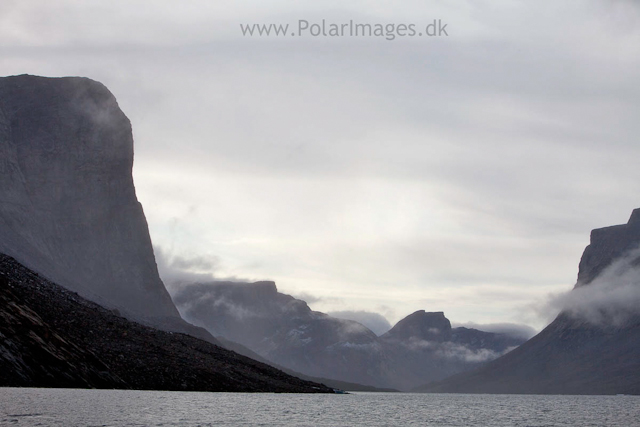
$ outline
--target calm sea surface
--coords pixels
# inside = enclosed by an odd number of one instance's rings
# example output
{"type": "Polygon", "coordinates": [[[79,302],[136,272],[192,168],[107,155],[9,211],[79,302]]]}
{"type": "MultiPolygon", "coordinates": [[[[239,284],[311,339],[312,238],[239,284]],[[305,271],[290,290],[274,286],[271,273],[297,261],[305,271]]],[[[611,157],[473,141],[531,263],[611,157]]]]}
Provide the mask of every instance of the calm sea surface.
{"type": "Polygon", "coordinates": [[[549,396],[371,393],[356,393],[344,395],[253,394],[166,392],[99,390],[36,389],[0,388],[0,426],[226,426],[250,425],[267,426],[397,426],[412,425],[447,426],[640,426],[640,396],[549,396]]]}

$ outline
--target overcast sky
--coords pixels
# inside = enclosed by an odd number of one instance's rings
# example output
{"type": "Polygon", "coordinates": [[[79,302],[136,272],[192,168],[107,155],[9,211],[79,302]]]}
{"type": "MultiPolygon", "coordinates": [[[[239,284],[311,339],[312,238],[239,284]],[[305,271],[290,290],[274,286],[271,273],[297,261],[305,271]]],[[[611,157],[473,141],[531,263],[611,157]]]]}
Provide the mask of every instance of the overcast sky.
{"type": "Polygon", "coordinates": [[[86,76],[102,82],[112,91],[133,124],[135,143],[134,180],[166,278],[205,277],[275,280],[280,291],[304,297],[316,311],[366,310],[381,313],[392,323],[416,310],[443,311],[454,323],[516,322],[540,328],[545,321],[535,310],[549,293],[565,292],[575,283],[579,259],[593,228],[626,222],[633,208],[640,206],[640,6],[635,1],[355,1],[351,2],[251,1],[4,1],[0,2],[0,75],[86,76]],[[418,32],[439,18],[447,34],[439,37],[313,37],[310,32],[297,33],[299,23],[322,24],[342,23],[413,25],[418,32]],[[240,24],[289,24],[288,36],[243,36],[240,24]]]}

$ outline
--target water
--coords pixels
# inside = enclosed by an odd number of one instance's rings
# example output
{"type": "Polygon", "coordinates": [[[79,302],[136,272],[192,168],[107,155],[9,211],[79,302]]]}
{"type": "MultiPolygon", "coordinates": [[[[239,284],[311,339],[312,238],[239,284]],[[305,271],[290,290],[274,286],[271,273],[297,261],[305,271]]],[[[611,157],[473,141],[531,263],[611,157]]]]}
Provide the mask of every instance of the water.
{"type": "Polygon", "coordinates": [[[355,393],[347,395],[253,394],[99,390],[34,389],[0,388],[0,426],[255,426],[403,426],[407,425],[442,426],[640,426],[640,396],[549,396],[374,393],[355,393]]]}

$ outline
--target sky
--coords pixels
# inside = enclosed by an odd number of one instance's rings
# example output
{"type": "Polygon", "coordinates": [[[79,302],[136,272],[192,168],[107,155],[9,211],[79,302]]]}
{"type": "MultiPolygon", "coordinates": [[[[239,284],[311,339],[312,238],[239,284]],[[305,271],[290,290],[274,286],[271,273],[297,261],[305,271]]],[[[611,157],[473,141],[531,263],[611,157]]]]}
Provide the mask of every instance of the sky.
{"type": "Polygon", "coordinates": [[[540,329],[551,319],[538,308],[574,286],[580,257],[591,229],[626,222],[633,208],[640,207],[640,143],[640,3],[633,1],[355,1],[351,2],[249,1],[1,1],[0,6],[0,75],[86,76],[107,85],[132,123],[135,142],[134,181],[148,221],[163,280],[275,280],[279,290],[306,300],[313,309],[326,312],[364,311],[382,314],[392,324],[416,310],[441,311],[456,324],[517,323],[540,329]],[[329,27],[344,25],[382,25],[381,36],[328,35],[329,27]],[[286,36],[243,35],[243,25],[289,25],[286,36]],[[443,30],[438,36],[408,36],[402,25],[424,33],[433,22],[443,30]]]}

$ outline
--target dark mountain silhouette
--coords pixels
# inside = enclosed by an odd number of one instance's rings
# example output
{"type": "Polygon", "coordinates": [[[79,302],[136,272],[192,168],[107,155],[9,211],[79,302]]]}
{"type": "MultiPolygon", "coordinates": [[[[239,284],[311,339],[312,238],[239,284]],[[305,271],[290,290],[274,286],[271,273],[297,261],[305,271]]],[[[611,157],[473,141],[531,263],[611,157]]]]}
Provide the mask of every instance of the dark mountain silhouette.
{"type": "Polygon", "coordinates": [[[231,282],[183,284],[172,289],[173,299],[187,320],[205,328],[216,336],[239,343],[272,363],[311,377],[345,381],[385,388],[409,389],[430,380],[437,380],[495,358],[523,342],[523,339],[464,328],[453,328],[443,313],[417,312],[400,321],[395,327],[380,337],[358,322],[335,318],[323,313],[312,311],[305,302],[277,291],[274,282],[239,283],[231,282]]]}
{"type": "Polygon", "coordinates": [[[580,262],[577,285],[569,294],[569,299],[578,294],[578,302],[561,312],[553,322],[536,336],[515,350],[477,370],[457,375],[440,382],[421,387],[420,391],[437,392],[485,393],[612,394],[640,394],[640,311],[636,304],[640,286],[639,256],[637,249],[640,244],[640,210],[636,208],[627,224],[593,230],[590,244],[585,250],[580,262]]]}
{"type": "Polygon", "coordinates": [[[0,386],[40,387],[107,388],[197,391],[278,392],[301,392],[306,393],[333,392],[325,386],[296,378],[272,367],[186,334],[165,332],[130,321],[47,280],[5,255],[0,256],[0,386]]]}

